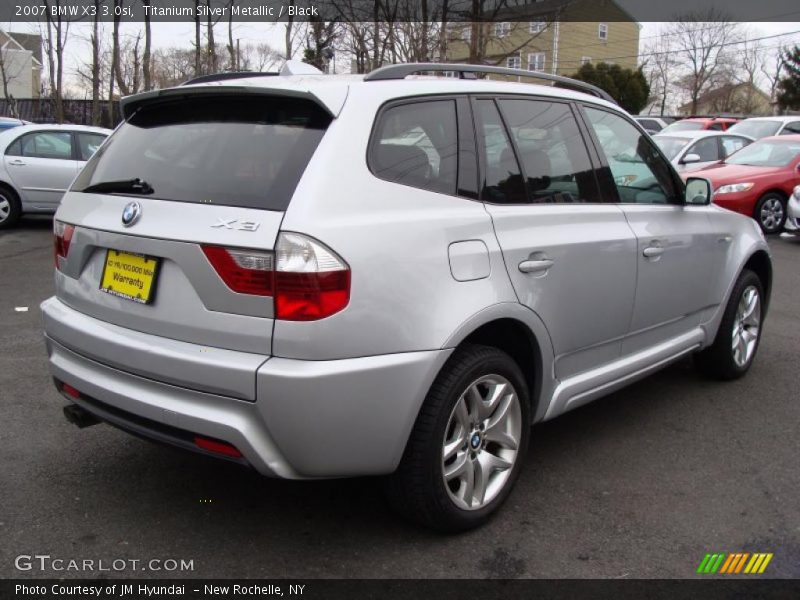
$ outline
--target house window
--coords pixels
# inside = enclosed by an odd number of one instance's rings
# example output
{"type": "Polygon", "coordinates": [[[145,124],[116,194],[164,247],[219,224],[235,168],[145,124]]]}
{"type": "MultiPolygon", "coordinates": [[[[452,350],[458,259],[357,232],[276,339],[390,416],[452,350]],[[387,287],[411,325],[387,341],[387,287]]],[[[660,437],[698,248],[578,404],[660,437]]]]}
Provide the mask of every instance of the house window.
{"type": "Polygon", "coordinates": [[[535,71],[544,71],[545,65],[545,53],[542,52],[538,53],[532,53],[528,55],[528,70],[535,71]]]}
{"type": "Polygon", "coordinates": [[[537,34],[543,32],[547,27],[547,23],[544,21],[533,21],[529,23],[529,32],[532,34],[537,34]]]}
{"type": "Polygon", "coordinates": [[[600,23],[599,26],[598,32],[598,36],[600,40],[607,40],[608,38],[608,24],[606,23],[600,23]]]}
{"type": "Polygon", "coordinates": [[[471,38],[472,28],[471,26],[467,26],[462,29],[461,34],[461,40],[467,44],[471,43],[471,38]]]}
{"type": "Polygon", "coordinates": [[[582,56],[581,59],[581,65],[585,65],[591,63],[591,57],[587,56],[582,56]]]}
{"type": "Polygon", "coordinates": [[[514,69],[521,69],[521,59],[519,55],[512,55],[507,58],[507,67],[514,69]]]}
{"type": "Polygon", "coordinates": [[[495,24],[495,36],[498,38],[502,38],[508,36],[511,32],[511,22],[499,22],[495,24]]]}

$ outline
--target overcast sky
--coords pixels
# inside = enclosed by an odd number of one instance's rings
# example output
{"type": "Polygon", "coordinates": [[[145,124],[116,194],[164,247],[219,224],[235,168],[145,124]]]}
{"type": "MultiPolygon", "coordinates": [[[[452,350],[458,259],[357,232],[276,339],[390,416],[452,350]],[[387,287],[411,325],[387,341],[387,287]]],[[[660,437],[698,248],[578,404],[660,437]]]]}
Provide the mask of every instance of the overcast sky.
{"type": "MultiPolygon", "coordinates": [[[[78,66],[91,63],[91,48],[88,40],[91,29],[91,23],[73,23],[71,27],[66,53],[67,57],[66,69],[67,85],[74,89],[80,86],[75,73],[78,66]]],[[[774,52],[777,47],[787,44],[800,44],[800,22],[754,22],[742,24],[749,33],[749,37],[781,36],[763,40],[761,44],[765,52],[774,52]]],[[[240,40],[242,44],[266,42],[278,50],[282,50],[283,44],[284,25],[272,23],[234,23],[234,37],[240,40]]],[[[154,48],[175,46],[190,48],[194,35],[194,25],[191,21],[184,23],[154,23],[152,27],[154,48]]],[[[667,23],[646,22],[641,24],[640,39],[640,52],[644,51],[648,45],[657,39],[659,32],[667,23]]],[[[28,33],[38,33],[38,23],[3,23],[3,29],[28,33]]],[[[227,39],[227,24],[221,22],[215,30],[218,43],[224,46],[227,39]]],[[[141,23],[121,25],[122,35],[134,35],[143,28],[141,23]]],[[[341,60],[336,64],[339,71],[350,68],[346,60],[341,60]]],[[[111,37],[111,23],[103,23],[106,30],[106,40],[111,37]]]]}

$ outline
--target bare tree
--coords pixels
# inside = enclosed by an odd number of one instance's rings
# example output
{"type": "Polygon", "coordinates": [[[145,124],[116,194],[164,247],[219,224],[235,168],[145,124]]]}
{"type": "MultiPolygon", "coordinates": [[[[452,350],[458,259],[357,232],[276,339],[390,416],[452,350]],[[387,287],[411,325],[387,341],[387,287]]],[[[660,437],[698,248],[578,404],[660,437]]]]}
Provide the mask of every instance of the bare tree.
{"type": "Polygon", "coordinates": [[[100,28],[101,0],[94,0],[95,16],[94,14],[92,34],[90,39],[92,50],[91,77],[92,103],[91,114],[92,124],[96,126],[100,125],[101,119],[100,90],[101,84],[101,64],[100,57],[101,45],[100,28]]]}
{"type": "Polygon", "coordinates": [[[2,86],[3,96],[6,102],[6,107],[11,117],[19,117],[16,100],[10,90],[9,86],[20,74],[22,66],[22,62],[15,65],[13,60],[9,57],[7,47],[0,49],[0,79],[2,86]]]}
{"type": "MultiPolygon", "coordinates": [[[[143,90],[148,91],[152,89],[152,80],[151,49],[152,43],[151,18],[145,7],[144,23],[144,49],[142,57],[142,66],[143,90]]],[[[150,6],[151,0],[141,0],[144,7],[150,6]]]]}
{"type": "Polygon", "coordinates": [[[45,13],[46,32],[45,39],[45,48],[48,58],[48,63],[50,86],[50,93],[55,105],[55,118],[58,123],[64,123],[63,87],[64,57],[64,49],[68,38],[70,21],[62,16],[61,9],[61,0],[41,0],[45,13]],[[52,15],[55,8],[55,16],[52,15]]]}
{"type": "Polygon", "coordinates": [[[335,43],[341,32],[340,24],[334,21],[324,21],[313,18],[308,21],[306,30],[304,55],[303,60],[323,71],[327,71],[330,58],[332,54],[335,43]]]}
{"type": "Polygon", "coordinates": [[[731,57],[725,47],[737,39],[739,24],[725,20],[725,16],[715,8],[691,12],[678,16],[665,33],[674,39],[675,56],[687,65],[687,74],[680,80],[680,85],[689,96],[692,115],[697,112],[698,98],[713,86],[731,78],[731,57]]]}
{"type": "MultiPolygon", "coordinates": [[[[214,27],[221,17],[213,18],[211,10],[207,11],[206,34],[207,41],[206,48],[206,52],[207,56],[206,61],[206,68],[208,73],[216,73],[218,70],[218,58],[214,34],[214,27]]],[[[206,6],[210,9],[211,7],[211,0],[206,0],[206,6]]]]}
{"type": "Polygon", "coordinates": [[[201,47],[201,24],[199,10],[200,0],[194,0],[194,17],[195,31],[194,54],[194,76],[199,76],[202,74],[201,61],[201,47]]]}
{"type": "Polygon", "coordinates": [[[678,66],[673,54],[673,50],[669,36],[658,36],[655,42],[649,46],[645,53],[648,57],[646,62],[643,66],[646,71],[651,92],[650,102],[651,108],[658,107],[658,114],[663,115],[665,114],[669,96],[674,80],[674,75],[678,66]]]}
{"type": "Polygon", "coordinates": [[[234,46],[233,27],[233,10],[236,0],[229,0],[228,12],[229,16],[228,21],[228,43],[227,48],[229,53],[230,71],[236,71],[240,70],[240,65],[239,67],[240,60],[238,48],[238,40],[236,46],[234,46]]]}
{"type": "Polygon", "coordinates": [[[760,71],[767,81],[768,87],[768,93],[772,104],[776,107],[777,93],[778,85],[782,77],[785,65],[785,53],[789,50],[784,45],[774,51],[772,55],[765,56],[760,67],[760,71]]]}

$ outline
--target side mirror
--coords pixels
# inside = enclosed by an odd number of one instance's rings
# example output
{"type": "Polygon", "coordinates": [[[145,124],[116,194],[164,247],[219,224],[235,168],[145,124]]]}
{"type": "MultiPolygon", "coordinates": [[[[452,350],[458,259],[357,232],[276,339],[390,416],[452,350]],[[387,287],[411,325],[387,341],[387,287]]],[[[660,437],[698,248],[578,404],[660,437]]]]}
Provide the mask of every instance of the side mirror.
{"type": "Polygon", "coordinates": [[[712,187],[710,181],[706,179],[698,177],[690,177],[686,179],[684,198],[685,205],[702,206],[710,204],[712,196],[712,187]]]}
{"type": "Polygon", "coordinates": [[[689,153],[681,159],[680,163],[686,164],[699,162],[701,161],[701,157],[697,154],[693,153],[689,153]]]}

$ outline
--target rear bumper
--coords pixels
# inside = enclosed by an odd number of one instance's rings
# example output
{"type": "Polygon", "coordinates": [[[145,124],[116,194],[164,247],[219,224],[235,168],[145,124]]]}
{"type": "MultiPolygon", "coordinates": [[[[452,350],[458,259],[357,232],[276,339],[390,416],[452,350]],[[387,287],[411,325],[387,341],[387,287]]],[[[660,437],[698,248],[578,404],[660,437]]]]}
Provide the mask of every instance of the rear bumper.
{"type": "MultiPolygon", "coordinates": [[[[125,329],[82,315],[52,298],[42,304],[51,375],[81,392],[82,398],[68,398],[96,416],[133,433],[189,448],[194,434],[230,443],[242,453],[244,461],[265,475],[296,479],[388,474],[397,467],[420,406],[432,382],[451,351],[440,350],[327,361],[306,361],[277,358],[266,358],[250,372],[238,375],[255,383],[255,401],[234,397],[233,393],[210,392],[134,372],[121,363],[108,364],[101,352],[90,353],[88,346],[101,339],[86,334],[80,326],[101,327],[103,343],[122,350],[134,334],[137,343],[127,345],[130,364],[143,365],[147,357],[157,362],[160,350],[168,345],[172,367],[195,361],[198,349],[187,343],[183,356],[173,341],[125,329]]],[[[203,376],[212,378],[217,371],[222,378],[231,377],[227,361],[217,365],[212,357],[204,357],[203,376]]]]}

